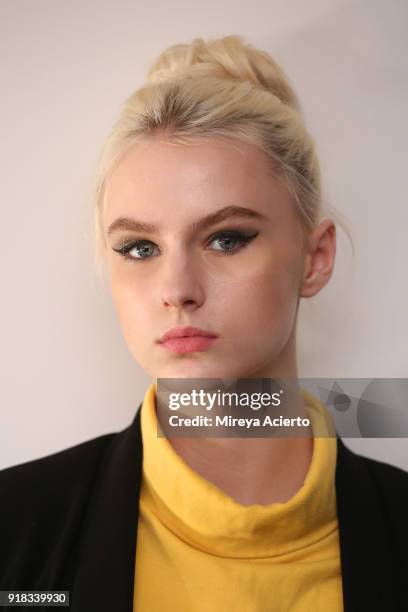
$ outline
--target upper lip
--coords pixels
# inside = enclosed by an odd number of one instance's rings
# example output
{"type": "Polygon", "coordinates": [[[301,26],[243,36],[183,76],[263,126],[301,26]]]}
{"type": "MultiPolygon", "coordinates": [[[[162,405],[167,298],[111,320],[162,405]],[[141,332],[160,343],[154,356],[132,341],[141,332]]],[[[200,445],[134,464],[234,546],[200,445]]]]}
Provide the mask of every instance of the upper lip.
{"type": "Polygon", "coordinates": [[[167,331],[159,338],[158,342],[163,342],[169,339],[174,338],[187,337],[196,336],[215,337],[219,337],[215,333],[210,331],[191,326],[177,326],[167,331]]]}

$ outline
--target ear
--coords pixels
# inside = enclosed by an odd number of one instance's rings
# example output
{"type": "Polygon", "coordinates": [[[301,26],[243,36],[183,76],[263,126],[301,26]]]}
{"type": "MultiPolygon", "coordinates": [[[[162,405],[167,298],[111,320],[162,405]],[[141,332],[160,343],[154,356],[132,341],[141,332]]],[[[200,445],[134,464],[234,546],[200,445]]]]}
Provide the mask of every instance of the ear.
{"type": "Polygon", "coordinates": [[[304,272],[299,297],[311,297],[317,294],[328,282],[333,272],[336,250],[336,227],[332,220],[327,218],[322,220],[319,224],[309,235],[306,241],[305,252],[304,272]]]}

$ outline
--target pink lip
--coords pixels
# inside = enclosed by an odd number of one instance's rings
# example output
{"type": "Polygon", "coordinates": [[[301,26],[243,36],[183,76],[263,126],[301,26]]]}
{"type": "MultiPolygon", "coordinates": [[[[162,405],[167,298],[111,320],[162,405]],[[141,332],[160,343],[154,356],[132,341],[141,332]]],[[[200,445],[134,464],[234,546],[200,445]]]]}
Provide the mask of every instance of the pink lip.
{"type": "Polygon", "coordinates": [[[179,327],[181,326],[170,329],[162,335],[158,342],[164,348],[176,353],[184,353],[200,351],[204,350],[211,345],[218,336],[218,335],[212,332],[191,326],[179,327]]]}

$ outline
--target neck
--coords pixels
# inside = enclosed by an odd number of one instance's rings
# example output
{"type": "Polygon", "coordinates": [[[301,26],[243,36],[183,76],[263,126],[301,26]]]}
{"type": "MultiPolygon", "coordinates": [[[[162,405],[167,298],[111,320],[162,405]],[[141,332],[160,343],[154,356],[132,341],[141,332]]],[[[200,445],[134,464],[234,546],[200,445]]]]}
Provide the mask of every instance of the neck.
{"type": "MultiPolygon", "coordinates": [[[[291,499],[302,486],[311,462],[313,451],[313,433],[310,426],[299,436],[253,438],[245,437],[212,438],[198,437],[168,437],[169,442],[182,459],[194,470],[207,480],[214,484],[239,503],[244,505],[259,504],[283,503],[291,499]]],[[[297,379],[296,361],[293,359],[285,364],[281,362],[279,367],[264,368],[248,378],[266,378],[297,379]]],[[[303,398],[297,386],[290,386],[290,415],[307,416],[303,398]]]]}
{"type": "Polygon", "coordinates": [[[169,442],[185,462],[200,475],[217,486],[236,501],[242,505],[283,503],[291,499],[302,486],[310,465],[313,451],[313,437],[292,438],[248,438],[230,439],[208,438],[169,438],[169,442]]]}

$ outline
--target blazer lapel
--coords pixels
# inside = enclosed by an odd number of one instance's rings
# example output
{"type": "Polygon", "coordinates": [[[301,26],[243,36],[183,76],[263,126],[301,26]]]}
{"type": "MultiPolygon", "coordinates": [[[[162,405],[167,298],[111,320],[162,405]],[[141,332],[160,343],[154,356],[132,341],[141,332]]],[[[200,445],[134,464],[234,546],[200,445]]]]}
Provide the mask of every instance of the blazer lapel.
{"type": "Polygon", "coordinates": [[[89,612],[93,610],[100,612],[132,612],[137,532],[143,449],[142,444],[140,417],[140,405],[132,423],[124,430],[114,435],[107,447],[94,488],[90,495],[89,508],[85,520],[76,573],[71,594],[71,612],[89,612]]]}
{"type": "Polygon", "coordinates": [[[395,599],[396,590],[393,579],[391,565],[392,554],[385,517],[382,513],[381,501],[370,472],[364,459],[347,448],[337,435],[337,447],[336,488],[344,605],[344,612],[381,611],[393,612],[398,609],[395,599]]]}

